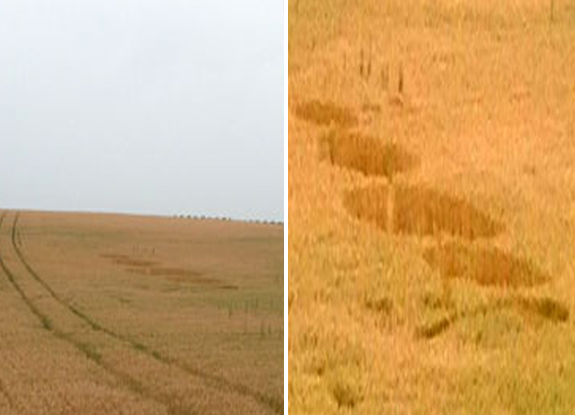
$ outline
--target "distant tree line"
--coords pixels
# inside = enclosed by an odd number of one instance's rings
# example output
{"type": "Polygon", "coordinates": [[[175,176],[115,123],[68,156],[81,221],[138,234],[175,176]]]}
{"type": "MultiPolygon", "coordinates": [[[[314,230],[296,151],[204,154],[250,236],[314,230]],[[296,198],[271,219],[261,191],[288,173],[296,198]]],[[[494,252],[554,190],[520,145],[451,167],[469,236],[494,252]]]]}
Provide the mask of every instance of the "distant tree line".
{"type": "Polygon", "coordinates": [[[260,219],[235,219],[228,217],[211,216],[203,215],[178,214],[177,214],[173,215],[173,217],[178,219],[203,220],[231,221],[250,223],[280,226],[284,225],[283,221],[279,221],[260,219]]]}

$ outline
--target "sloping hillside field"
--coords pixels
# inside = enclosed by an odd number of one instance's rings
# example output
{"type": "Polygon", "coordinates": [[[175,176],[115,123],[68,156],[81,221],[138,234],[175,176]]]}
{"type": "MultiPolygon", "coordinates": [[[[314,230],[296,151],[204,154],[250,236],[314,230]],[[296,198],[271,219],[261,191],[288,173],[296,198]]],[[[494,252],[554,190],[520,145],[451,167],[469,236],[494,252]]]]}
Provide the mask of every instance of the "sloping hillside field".
{"type": "Polygon", "coordinates": [[[228,221],[110,215],[41,213],[2,211],[0,219],[0,414],[211,414],[232,413],[277,414],[283,412],[283,226],[271,224],[254,224],[228,221]]]}
{"type": "Polygon", "coordinates": [[[575,402],[575,3],[565,0],[436,0],[289,1],[289,153],[288,201],[289,207],[289,414],[391,414],[418,413],[572,414],[575,402]]]}

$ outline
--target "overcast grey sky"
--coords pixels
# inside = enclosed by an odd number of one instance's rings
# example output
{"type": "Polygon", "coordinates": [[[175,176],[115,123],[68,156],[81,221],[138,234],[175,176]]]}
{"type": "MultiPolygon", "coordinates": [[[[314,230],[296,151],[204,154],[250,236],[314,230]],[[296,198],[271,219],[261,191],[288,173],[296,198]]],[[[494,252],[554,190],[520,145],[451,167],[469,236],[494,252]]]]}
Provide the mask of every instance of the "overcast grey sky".
{"type": "Polygon", "coordinates": [[[280,0],[3,0],[0,4],[0,208],[106,211],[163,214],[189,213],[248,218],[283,219],[283,4],[280,0]]]}

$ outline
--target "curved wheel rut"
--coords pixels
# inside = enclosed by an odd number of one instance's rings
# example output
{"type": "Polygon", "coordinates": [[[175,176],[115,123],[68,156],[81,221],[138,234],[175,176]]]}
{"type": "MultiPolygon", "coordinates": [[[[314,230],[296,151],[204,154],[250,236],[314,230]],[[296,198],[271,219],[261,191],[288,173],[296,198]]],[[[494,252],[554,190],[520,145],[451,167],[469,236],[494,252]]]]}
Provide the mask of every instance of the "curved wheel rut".
{"type": "MultiPolygon", "coordinates": [[[[8,267],[3,256],[3,250],[0,248],[0,267],[4,273],[10,284],[19,295],[26,306],[29,310],[39,321],[44,329],[57,339],[64,341],[72,345],[86,358],[94,363],[112,375],[130,390],[145,399],[149,399],[167,407],[167,402],[157,398],[145,392],[142,386],[134,379],[130,376],[116,370],[109,365],[101,361],[100,356],[90,350],[87,344],[76,340],[71,337],[64,331],[54,326],[50,317],[36,305],[32,299],[33,295],[30,295],[15,275],[12,269],[8,267]]],[[[6,215],[5,211],[0,218],[0,231],[1,233],[6,215]]]]}

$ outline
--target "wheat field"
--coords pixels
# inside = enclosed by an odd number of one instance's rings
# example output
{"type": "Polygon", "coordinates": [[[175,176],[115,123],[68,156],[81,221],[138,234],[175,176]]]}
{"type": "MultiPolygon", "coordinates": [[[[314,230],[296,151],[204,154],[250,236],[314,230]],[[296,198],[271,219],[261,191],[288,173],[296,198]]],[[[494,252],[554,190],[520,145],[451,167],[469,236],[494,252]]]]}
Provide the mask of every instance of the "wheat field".
{"type": "Polygon", "coordinates": [[[83,414],[276,414],[283,412],[283,225],[247,223],[227,220],[154,217],[121,215],[0,211],[0,351],[0,415],[83,414]]]}
{"type": "Polygon", "coordinates": [[[575,3],[565,0],[470,1],[450,0],[364,0],[289,0],[288,125],[289,286],[288,389],[290,414],[473,413],[523,414],[572,413],[575,403],[575,150],[575,3]]]}

